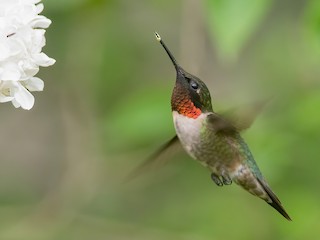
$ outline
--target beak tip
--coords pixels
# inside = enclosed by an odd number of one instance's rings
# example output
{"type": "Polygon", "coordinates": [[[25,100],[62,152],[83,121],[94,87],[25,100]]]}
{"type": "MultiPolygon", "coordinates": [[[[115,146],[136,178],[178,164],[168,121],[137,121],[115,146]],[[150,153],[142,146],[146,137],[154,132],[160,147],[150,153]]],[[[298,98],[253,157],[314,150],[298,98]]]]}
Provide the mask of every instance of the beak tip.
{"type": "Polygon", "coordinates": [[[156,32],[154,32],[155,36],[158,42],[159,41],[160,43],[161,39],[161,36],[156,32]]]}

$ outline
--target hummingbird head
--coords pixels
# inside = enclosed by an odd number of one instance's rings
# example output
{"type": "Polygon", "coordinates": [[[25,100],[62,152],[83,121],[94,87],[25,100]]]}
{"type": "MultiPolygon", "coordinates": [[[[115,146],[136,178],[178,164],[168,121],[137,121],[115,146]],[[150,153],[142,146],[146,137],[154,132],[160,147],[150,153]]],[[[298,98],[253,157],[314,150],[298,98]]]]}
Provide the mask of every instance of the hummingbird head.
{"type": "Polygon", "coordinates": [[[187,72],[182,68],[179,65],[171,53],[162,40],[159,34],[155,33],[156,38],[162,45],[169,56],[176,70],[176,80],[171,99],[171,103],[172,111],[176,111],[180,114],[184,115],[190,118],[194,118],[195,119],[203,113],[212,111],[211,98],[210,93],[206,85],[197,77],[187,72]]]}

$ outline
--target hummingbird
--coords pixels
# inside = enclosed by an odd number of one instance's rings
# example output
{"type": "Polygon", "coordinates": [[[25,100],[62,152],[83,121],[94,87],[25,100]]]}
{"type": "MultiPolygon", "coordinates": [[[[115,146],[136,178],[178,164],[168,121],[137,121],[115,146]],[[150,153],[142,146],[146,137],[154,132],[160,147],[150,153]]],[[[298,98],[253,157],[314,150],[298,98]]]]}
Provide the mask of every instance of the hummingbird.
{"type": "MultiPolygon", "coordinates": [[[[185,152],[209,170],[211,174],[211,178],[217,186],[230,185],[234,182],[253,195],[260,198],[265,201],[275,209],[288,220],[292,220],[283,207],[279,199],[271,189],[262,174],[248,146],[240,134],[241,131],[247,128],[251,125],[252,121],[239,123],[231,118],[213,111],[210,93],[205,83],[195,76],[187,72],[179,65],[174,57],[157,32],[155,32],[155,37],[161,44],[171,60],[176,70],[176,80],[171,99],[171,106],[176,134],[173,138],[153,155],[148,160],[157,158],[162,152],[178,141],[180,142],[185,152]]],[[[150,164],[147,161],[144,165],[150,164]]]]}
{"type": "Polygon", "coordinates": [[[184,149],[188,154],[211,172],[211,178],[216,185],[220,186],[232,184],[234,182],[250,193],[260,198],[265,201],[274,208],[287,219],[292,220],[283,207],[279,199],[271,189],[262,174],[248,146],[240,134],[240,131],[249,127],[250,123],[246,124],[239,124],[213,111],[210,93],[205,83],[195,76],[187,72],[179,65],[174,57],[157,32],[155,32],[155,37],[161,44],[171,60],[176,70],[176,80],[171,99],[171,106],[176,136],[163,148],[166,148],[178,139],[184,149]]]}

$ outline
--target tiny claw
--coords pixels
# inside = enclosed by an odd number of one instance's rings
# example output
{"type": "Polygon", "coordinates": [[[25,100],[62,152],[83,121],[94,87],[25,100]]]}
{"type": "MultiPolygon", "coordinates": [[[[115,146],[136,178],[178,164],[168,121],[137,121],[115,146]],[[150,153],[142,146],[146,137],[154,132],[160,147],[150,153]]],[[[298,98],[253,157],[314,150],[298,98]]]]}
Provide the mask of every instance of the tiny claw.
{"type": "Polygon", "coordinates": [[[211,178],[215,183],[216,185],[221,187],[222,185],[223,187],[223,183],[220,179],[219,176],[215,175],[217,174],[211,173],[211,178]]]}
{"type": "Polygon", "coordinates": [[[225,185],[231,185],[232,183],[232,182],[231,178],[227,175],[222,175],[222,180],[225,185]]]}

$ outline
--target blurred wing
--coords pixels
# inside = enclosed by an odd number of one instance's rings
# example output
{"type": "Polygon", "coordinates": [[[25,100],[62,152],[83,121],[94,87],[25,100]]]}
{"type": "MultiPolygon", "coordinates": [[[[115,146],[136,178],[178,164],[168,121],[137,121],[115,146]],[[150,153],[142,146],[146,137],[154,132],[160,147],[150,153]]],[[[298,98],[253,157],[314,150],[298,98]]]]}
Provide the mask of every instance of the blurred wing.
{"type": "Polygon", "coordinates": [[[212,112],[207,117],[208,123],[208,127],[213,131],[217,133],[223,133],[225,134],[229,133],[233,133],[237,130],[235,126],[232,125],[230,121],[216,113],[212,112]]]}
{"type": "Polygon", "coordinates": [[[253,123],[258,115],[260,114],[262,110],[269,101],[269,100],[270,99],[266,100],[259,101],[253,104],[249,104],[239,107],[231,109],[221,114],[220,113],[220,117],[224,119],[232,125],[238,131],[242,131],[249,128],[253,123]]]}
{"type": "Polygon", "coordinates": [[[170,151],[173,150],[177,151],[177,148],[181,147],[181,146],[178,138],[176,134],[174,137],[167,142],[160,148],[150,156],[135,169],[126,177],[125,181],[128,181],[133,179],[139,175],[149,170],[150,170],[156,166],[163,165],[170,159],[169,157],[165,158],[164,155],[170,151]]]}

